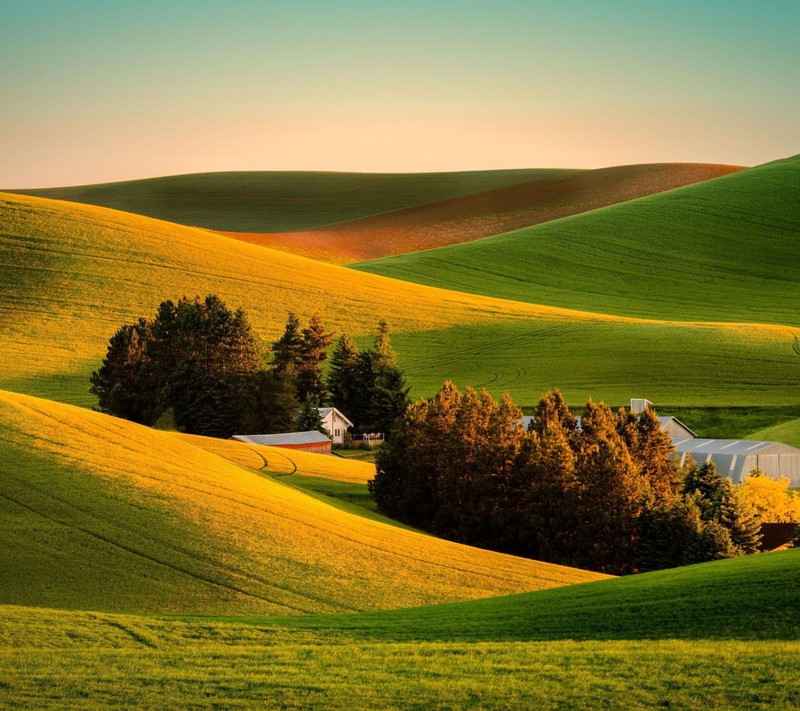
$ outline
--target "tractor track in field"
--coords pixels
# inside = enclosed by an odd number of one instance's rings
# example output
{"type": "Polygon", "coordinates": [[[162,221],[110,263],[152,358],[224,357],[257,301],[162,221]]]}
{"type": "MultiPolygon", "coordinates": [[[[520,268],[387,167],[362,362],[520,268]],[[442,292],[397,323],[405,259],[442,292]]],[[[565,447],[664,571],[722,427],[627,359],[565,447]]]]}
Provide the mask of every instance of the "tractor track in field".
{"type": "Polygon", "coordinates": [[[307,611],[285,603],[277,602],[234,585],[225,583],[162,560],[157,557],[138,550],[71,522],[63,521],[54,516],[50,516],[6,494],[0,493],[0,497],[30,512],[39,517],[56,524],[79,532],[120,550],[201,582],[214,586],[273,605],[298,612],[305,612],[307,611]]]}

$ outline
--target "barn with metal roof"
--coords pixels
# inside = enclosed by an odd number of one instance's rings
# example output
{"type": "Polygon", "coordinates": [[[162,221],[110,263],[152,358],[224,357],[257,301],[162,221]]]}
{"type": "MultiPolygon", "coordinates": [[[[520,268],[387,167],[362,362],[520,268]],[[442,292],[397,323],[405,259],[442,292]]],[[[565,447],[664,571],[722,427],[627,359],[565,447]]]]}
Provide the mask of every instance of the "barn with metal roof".
{"type": "Polygon", "coordinates": [[[765,441],[729,440],[692,438],[688,438],[674,442],[676,453],[682,465],[690,454],[694,461],[700,464],[713,461],[719,473],[732,479],[734,483],[741,483],[752,470],[757,468],[772,478],[783,476],[789,478],[793,487],[800,487],[800,450],[785,444],[765,441]]]}
{"type": "Polygon", "coordinates": [[[318,431],[299,432],[262,435],[234,435],[230,439],[251,444],[270,446],[327,454],[331,454],[331,442],[330,438],[318,431]]]}

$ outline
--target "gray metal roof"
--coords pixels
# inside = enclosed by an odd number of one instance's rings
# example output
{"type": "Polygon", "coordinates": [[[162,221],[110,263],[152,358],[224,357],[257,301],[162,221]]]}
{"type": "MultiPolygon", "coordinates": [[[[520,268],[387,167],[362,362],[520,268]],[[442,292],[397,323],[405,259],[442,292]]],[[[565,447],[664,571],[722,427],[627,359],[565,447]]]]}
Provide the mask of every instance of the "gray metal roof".
{"type": "Polygon", "coordinates": [[[275,434],[263,435],[234,435],[231,439],[251,444],[271,446],[313,444],[322,444],[330,442],[330,438],[318,431],[307,431],[305,432],[299,432],[275,434]]]}
{"type": "Polygon", "coordinates": [[[738,455],[743,456],[753,454],[787,454],[800,453],[796,448],[781,443],[765,441],[709,439],[692,438],[674,442],[677,453],[738,455]]]}
{"type": "Polygon", "coordinates": [[[332,412],[334,411],[346,421],[351,428],[353,424],[341,411],[336,408],[332,407],[320,407],[318,409],[320,416],[323,420],[332,412]]]}

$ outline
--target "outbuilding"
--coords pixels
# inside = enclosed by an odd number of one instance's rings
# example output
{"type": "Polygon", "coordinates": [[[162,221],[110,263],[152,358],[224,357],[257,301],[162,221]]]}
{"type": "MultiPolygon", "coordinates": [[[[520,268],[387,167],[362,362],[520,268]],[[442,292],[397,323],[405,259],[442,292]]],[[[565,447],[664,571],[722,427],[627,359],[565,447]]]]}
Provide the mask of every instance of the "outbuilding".
{"type": "Polygon", "coordinates": [[[342,445],[345,432],[354,425],[341,411],[334,407],[324,407],[319,409],[320,416],[325,429],[330,433],[333,443],[342,445]]]}
{"type": "Polygon", "coordinates": [[[789,445],[767,441],[730,440],[690,438],[674,442],[676,453],[683,465],[690,455],[695,462],[701,464],[713,461],[719,473],[732,479],[733,483],[741,483],[755,467],[773,479],[782,476],[789,478],[792,487],[800,487],[800,450],[789,445]]]}
{"type": "Polygon", "coordinates": [[[251,444],[270,446],[322,454],[331,454],[331,447],[332,443],[330,438],[318,431],[300,432],[262,435],[235,435],[230,439],[251,444]]]}

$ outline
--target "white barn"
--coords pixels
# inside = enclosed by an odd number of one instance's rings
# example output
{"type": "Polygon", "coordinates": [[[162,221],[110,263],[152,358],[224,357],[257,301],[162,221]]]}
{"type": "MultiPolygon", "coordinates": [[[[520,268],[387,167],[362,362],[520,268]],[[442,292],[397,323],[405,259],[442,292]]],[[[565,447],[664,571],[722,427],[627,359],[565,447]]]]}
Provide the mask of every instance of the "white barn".
{"type": "Polygon", "coordinates": [[[344,435],[347,429],[351,428],[353,424],[343,413],[336,408],[332,407],[318,408],[324,428],[330,433],[333,443],[338,444],[342,444],[344,435]]]}

